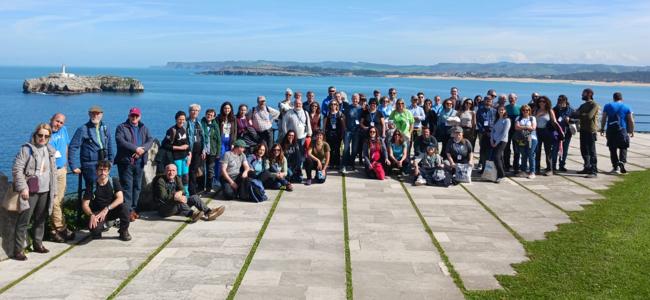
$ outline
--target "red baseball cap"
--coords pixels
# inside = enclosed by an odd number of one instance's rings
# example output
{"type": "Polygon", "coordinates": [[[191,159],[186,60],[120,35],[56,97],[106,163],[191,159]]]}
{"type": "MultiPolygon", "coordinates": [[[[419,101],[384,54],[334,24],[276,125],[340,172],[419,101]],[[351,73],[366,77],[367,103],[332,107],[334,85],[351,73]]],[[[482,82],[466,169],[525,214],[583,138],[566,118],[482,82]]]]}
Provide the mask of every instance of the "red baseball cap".
{"type": "Polygon", "coordinates": [[[136,115],[141,116],[141,110],[139,108],[135,107],[134,107],[130,109],[129,114],[130,115],[136,115]]]}

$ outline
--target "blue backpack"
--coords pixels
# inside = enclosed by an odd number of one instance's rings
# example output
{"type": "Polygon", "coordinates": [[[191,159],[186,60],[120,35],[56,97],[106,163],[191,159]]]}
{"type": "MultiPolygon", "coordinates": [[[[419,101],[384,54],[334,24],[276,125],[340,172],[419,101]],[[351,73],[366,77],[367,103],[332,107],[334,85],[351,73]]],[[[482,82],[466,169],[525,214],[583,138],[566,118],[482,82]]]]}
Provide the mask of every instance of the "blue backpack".
{"type": "Polygon", "coordinates": [[[248,178],[244,182],[244,186],[241,187],[240,199],[245,201],[258,202],[256,203],[262,202],[268,200],[262,181],[258,179],[248,178]]]}

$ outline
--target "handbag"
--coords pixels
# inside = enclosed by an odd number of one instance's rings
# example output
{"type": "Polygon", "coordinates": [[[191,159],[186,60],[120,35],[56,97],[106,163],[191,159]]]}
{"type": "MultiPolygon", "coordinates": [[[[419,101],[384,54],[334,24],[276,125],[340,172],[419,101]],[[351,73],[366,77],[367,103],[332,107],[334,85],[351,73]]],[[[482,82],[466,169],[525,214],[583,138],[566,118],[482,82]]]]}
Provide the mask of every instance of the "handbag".
{"type": "Polygon", "coordinates": [[[497,177],[497,172],[496,167],[494,161],[490,160],[487,160],[485,164],[484,170],[482,175],[481,178],[488,181],[496,181],[497,177]]]}
{"type": "Polygon", "coordinates": [[[6,210],[10,212],[21,212],[29,208],[29,201],[21,201],[25,203],[21,203],[20,193],[15,191],[13,184],[12,187],[8,188],[5,193],[2,204],[2,207],[6,210]]]}

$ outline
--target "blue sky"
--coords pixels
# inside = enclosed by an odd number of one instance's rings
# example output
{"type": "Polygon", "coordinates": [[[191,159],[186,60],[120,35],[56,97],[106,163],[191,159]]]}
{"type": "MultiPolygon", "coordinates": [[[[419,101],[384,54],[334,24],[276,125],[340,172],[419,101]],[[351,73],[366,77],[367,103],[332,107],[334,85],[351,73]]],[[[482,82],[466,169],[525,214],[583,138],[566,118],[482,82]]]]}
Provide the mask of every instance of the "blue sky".
{"type": "Polygon", "coordinates": [[[62,1],[2,0],[0,8],[0,65],[47,65],[143,67],[163,64],[168,61],[204,61],[227,60],[360,61],[395,64],[434,64],[440,62],[474,62],[485,63],[499,61],[565,63],[595,63],[637,65],[650,65],[650,1],[511,1],[232,1],[181,1],[172,3],[165,1],[62,1]]]}

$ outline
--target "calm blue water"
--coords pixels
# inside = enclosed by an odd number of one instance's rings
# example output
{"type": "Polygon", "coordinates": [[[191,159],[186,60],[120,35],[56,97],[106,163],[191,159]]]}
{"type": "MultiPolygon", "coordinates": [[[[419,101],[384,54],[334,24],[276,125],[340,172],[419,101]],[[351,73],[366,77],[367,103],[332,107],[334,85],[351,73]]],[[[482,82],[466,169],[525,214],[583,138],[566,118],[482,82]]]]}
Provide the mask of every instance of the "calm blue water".
{"type": "MultiPolygon", "coordinates": [[[[528,102],[531,93],[535,91],[548,96],[555,102],[559,94],[566,94],[574,106],[579,105],[583,85],[500,82],[439,80],[392,78],[306,77],[263,77],[209,76],[195,75],[186,70],[86,68],[69,68],[68,72],[80,75],[93,75],[106,74],[135,77],[143,82],[146,92],[138,94],[87,94],[70,96],[22,94],[23,79],[43,76],[58,71],[59,67],[0,67],[0,112],[3,117],[0,127],[2,146],[0,150],[0,171],[10,175],[12,162],[20,144],[28,140],[30,134],[38,122],[47,122],[54,112],[63,112],[67,117],[66,123],[71,136],[75,129],[87,121],[87,109],[96,103],[104,108],[104,120],[114,127],[125,120],[130,107],[139,106],[144,114],[142,120],[151,130],[155,137],[161,139],[166,129],[173,124],[175,111],[186,110],[189,103],[199,103],[204,110],[210,107],[218,109],[224,101],[229,100],[236,106],[241,103],[254,104],[258,95],[265,95],[270,103],[274,105],[283,98],[284,90],[289,87],[296,91],[314,90],[319,101],[326,96],[327,86],[333,85],[350,96],[356,91],[371,96],[373,89],[379,89],[386,95],[388,87],[397,87],[399,96],[405,98],[422,90],[431,99],[435,94],[447,98],[451,86],[458,87],[462,96],[473,97],[478,94],[484,95],[488,89],[495,88],[499,94],[514,92],[520,96],[520,102],[528,102]]],[[[623,87],[591,86],[595,92],[595,98],[602,105],[611,100],[611,95],[617,91],[622,92],[626,101],[637,114],[650,114],[650,109],[647,105],[650,97],[650,87],[623,87]]],[[[639,126],[639,130],[650,130],[650,125],[639,126]]]]}

